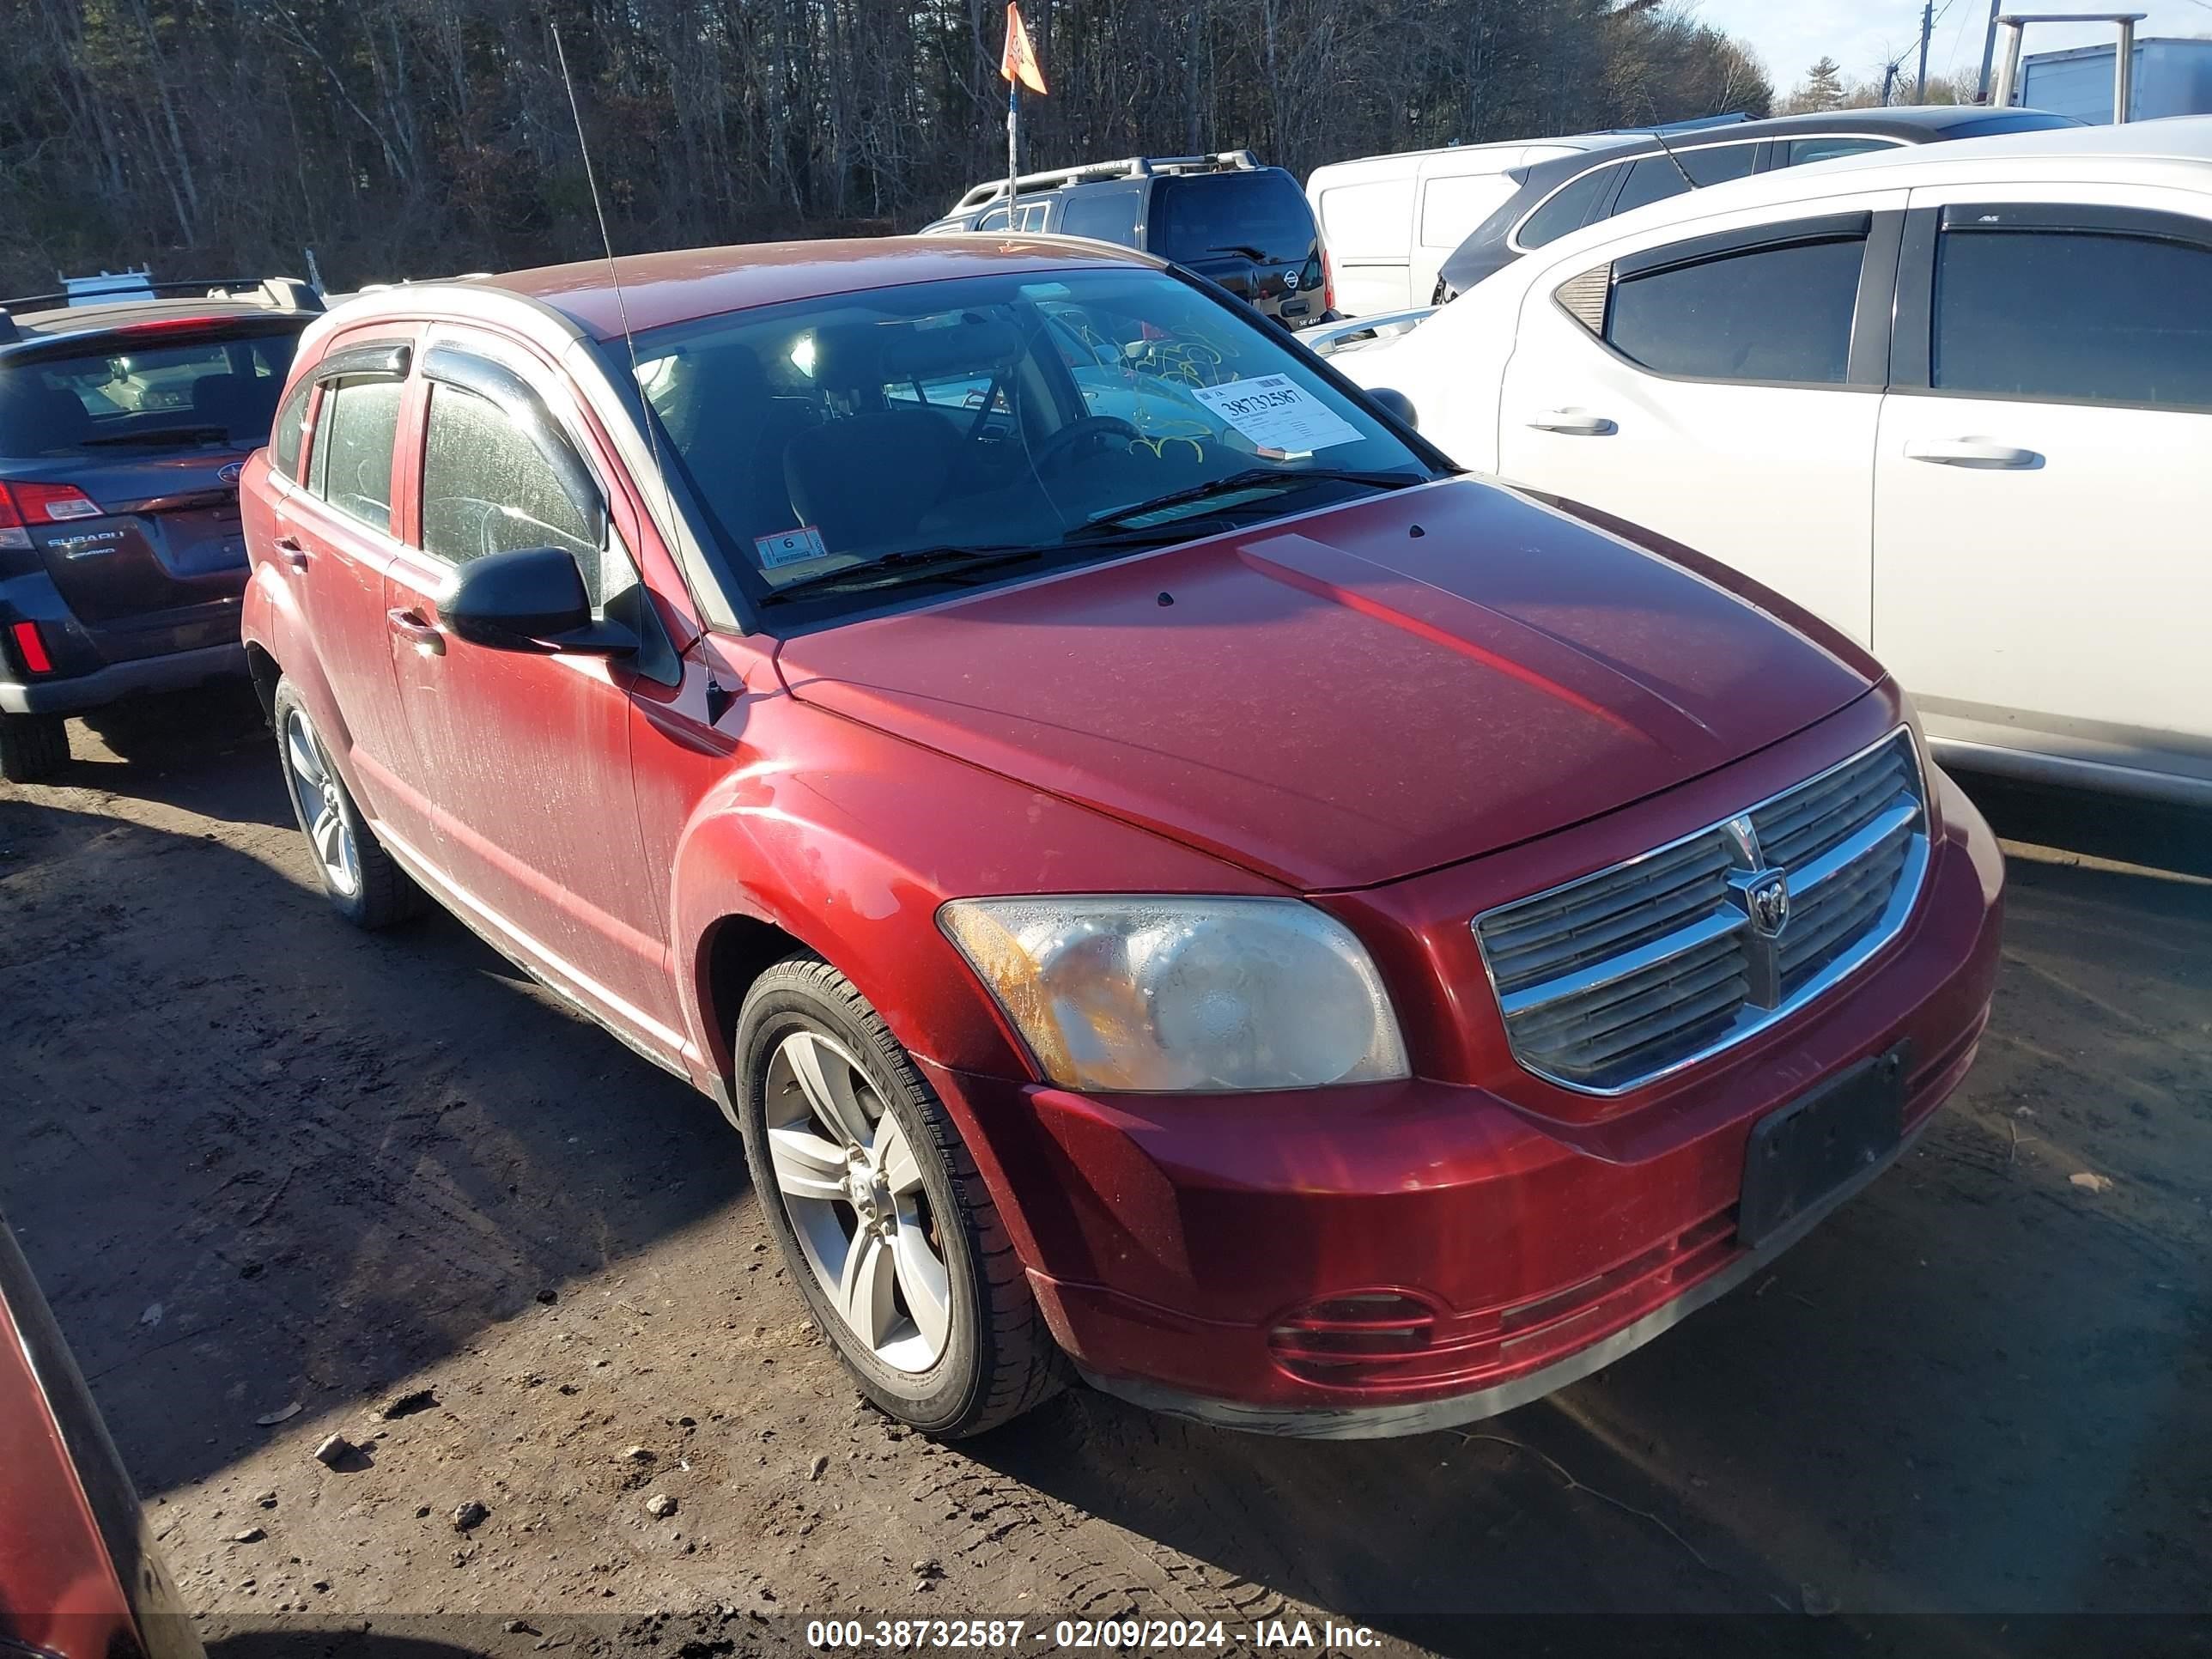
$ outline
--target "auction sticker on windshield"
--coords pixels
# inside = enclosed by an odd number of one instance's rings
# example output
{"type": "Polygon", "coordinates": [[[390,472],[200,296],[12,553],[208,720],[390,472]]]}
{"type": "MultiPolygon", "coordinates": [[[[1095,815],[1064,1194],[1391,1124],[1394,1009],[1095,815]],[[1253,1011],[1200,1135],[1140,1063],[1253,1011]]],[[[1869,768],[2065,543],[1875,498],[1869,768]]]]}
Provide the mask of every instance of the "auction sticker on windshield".
{"type": "Polygon", "coordinates": [[[1190,394],[1261,449],[1297,454],[1360,440],[1360,433],[1286,375],[1279,374],[1235,381],[1223,386],[1189,387],[1190,394]]]}

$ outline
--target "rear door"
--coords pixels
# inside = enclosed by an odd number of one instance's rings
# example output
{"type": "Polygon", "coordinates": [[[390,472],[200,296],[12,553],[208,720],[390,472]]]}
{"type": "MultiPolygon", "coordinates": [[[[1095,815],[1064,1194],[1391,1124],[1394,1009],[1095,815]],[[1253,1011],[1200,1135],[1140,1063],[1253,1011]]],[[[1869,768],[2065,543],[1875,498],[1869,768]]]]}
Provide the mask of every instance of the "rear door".
{"type": "Polygon", "coordinates": [[[403,386],[416,332],[410,325],[380,325],[339,337],[315,367],[303,418],[305,444],[301,481],[280,492],[274,510],[275,555],[300,597],[324,690],[301,677],[313,714],[363,808],[408,854],[428,832],[398,781],[414,768],[410,738],[398,709],[387,643],[384,574],[397,548],[394,477],[403,410],[403,386]]]}
{"type": "Polygon", "coordinates": [[[1159,177],[1152,184],[1145,234],[1146,249],[1208,277],[1261,312],[1294,325],[1319,319],[1324,307],[1320,236],[1310,206],[1291,175],[1277,168],[1259,168],[1159,177]]]}
{"type": "Polygon", "coordinates": [[[599,615],[611,605],[643,630],[653,625],[631,559],[609,519],[608,466],[553,371],[519,349],[472,332],[437,329],[425,343],[415,388],[421,423],[406,544],[390,566],[386,597],[390,652],[418,764],[406,787],[433,826],[448,899],[565,992],[676,1064],[683,1049],[659,903],[663,874],[645,869],[630,779],[629,692],[638,665],[596,655],[495,651],[457,638],[441,623],[441,606],[461,567],[492,553],[554,545],[574,557],[599,615]]]}
{"type": "Polygon", "coordinates": [[[1498,407],[1498,470],[1505,478],[1600,507],[1722,560],[1788,595],[1863,641],[1870,633],[1871,471],[1887,352],[1887,318],[1905,194],[1902,191],[1820,202],[1818,212],[1757,220],[1686,237],[1679,227],[1654,231],[1552,264],[1527,292],[1498,407]]]}
{"type": "Polygon", "coordinates": [[[1339,308],[1351,317],[1396,310],[1409,306],[1411,243],[1417,183],[1410,170],[1393,177],[1352,177],[1333,182],[1324,179],[1316,204],[1336,279],[1339,308]]]}
{"type": "Polygon", "coordinates": [[[2212,198],[2108,184],[2091,200],[2021,199],[2051,187],[1916,189],[1900,286],[1894,382],[1883,407],[1876,465],[1874,649],[1915,695],[1931,736],[1942,741],[2160,774],[2180,792],[2212,793],[2212,198]]]}
{"type": "Polygon", "coordinates": [[[16,353],[0,371],[0,468],[22,506],[26,527],[55,587],[108,662],[235,642],[246,564],[236,483],[245,459],[264,441],[296,344],[297,324],[181,330],[168,323],[155,334],[128,329],[54,349],[16,353]]]}

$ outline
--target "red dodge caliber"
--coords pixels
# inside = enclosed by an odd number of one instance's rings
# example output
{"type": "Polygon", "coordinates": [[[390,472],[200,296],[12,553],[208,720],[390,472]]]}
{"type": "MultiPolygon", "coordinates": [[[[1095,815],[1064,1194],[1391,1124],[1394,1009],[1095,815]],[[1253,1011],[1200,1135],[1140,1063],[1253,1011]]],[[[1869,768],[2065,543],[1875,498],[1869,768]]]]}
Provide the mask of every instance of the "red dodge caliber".
{"type": "Polygon", "coordinates": [[[1068,1373],[1159,1410],[1294,1435],[1403,1434],[1505,1410],[1611,1362],[1738,1281],[1895,1159],[1970,1066],[1997,964],[2002,860],[1985,825],[1932,763],[1899,688],[1850,641],[1696,554],[1453,472],[1389,394],[1361,393],[1245,307],[1143,255],[1079,241],[934,237],[668,253],[492,278],[401,289],[345,304],[307,331],[271,442],[242,481],[252,570],[243,628],[300,821],[337,909],[375,927],[436,899],[564,998],[722,1103],[810,1310],[880,1407],[931,1433],[981,1431],[1036,1403],[1068,1373]]]}

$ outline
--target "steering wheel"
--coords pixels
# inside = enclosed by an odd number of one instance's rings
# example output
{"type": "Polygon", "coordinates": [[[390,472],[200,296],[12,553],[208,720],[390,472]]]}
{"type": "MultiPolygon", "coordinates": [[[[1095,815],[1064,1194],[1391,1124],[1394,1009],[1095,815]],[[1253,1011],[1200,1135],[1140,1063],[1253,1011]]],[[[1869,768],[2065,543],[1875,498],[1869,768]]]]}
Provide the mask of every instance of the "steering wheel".
{"type": "Polygon", "coordinates": [[[1057,464],[1079,445],[1094,440],[1119,439],[1125,442],[1136,442],[1141,434],[1131,422],[1115,416],[1085,416],[1060,428],[1037,446],[1031,456],[1032,465],[1039,470],[1057,464]]]}

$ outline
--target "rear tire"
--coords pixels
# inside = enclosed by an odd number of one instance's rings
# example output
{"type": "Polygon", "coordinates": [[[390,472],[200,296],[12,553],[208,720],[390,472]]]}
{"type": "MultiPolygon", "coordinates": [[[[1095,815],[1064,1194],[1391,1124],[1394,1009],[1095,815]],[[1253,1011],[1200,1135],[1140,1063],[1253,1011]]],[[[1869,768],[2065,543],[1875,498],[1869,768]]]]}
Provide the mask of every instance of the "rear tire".
{"type": "Polygon", "coordinates": [[[50,779],[69,762],[70,753],[65,721],[59,714],[0,714],[0,779],[16,783],[40,782],[50,779]]]}
{"type": "Polygon", "coordinates": [[[363,930],[376,930],[420,914],[425,896],[379,843],[355,804],[293,682],[285,677],[278,680],[270,713],[286,789],[327,898],[342,916],[363,930]]]}
{"type": "Polygon", "coordinates": [[[762,1210],[810,1311],[868,1398],[886,1413],[932,1436],[957,1438],[993,1429],[1048,1399],[1064,1382],[1065,1370],[988,1190],[945,1106],[864,996],[821,957],[801,951],[767,969],[748,992],[734,1032],[740,1127],[762,1210]],[[874,1259],[882,1261],[872,1334],[868,1297],[839,1286],[866,1281],[874,1259]],[[924,1299],[942,1290],[947,1317],[919,1311],[912,1285],[924,1299]],[[839,1097],[828,1117],[814,1107],[817,1089],[839,1097]],[[878,1150],[885,1178],[872,1187],[878,1150]]]}

